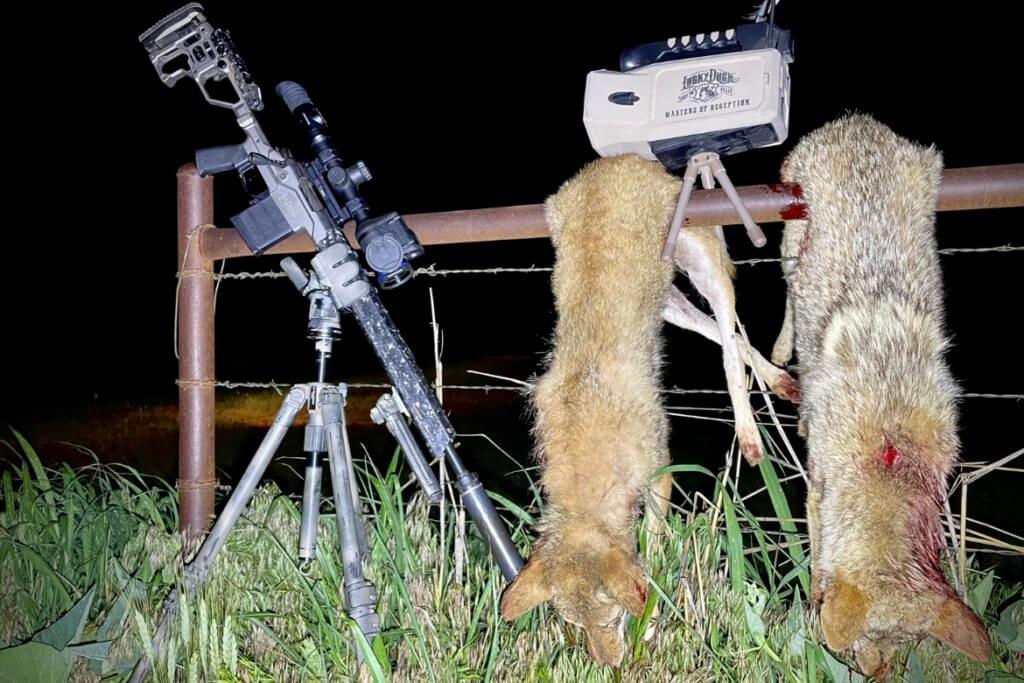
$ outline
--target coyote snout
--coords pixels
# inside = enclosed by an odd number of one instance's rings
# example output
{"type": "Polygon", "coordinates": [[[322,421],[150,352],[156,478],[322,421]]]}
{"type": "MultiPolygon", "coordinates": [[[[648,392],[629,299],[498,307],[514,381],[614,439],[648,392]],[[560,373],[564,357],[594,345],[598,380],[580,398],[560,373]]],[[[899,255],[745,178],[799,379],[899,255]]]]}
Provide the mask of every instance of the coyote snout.
{"type": "Polygon", "coordinates": [[[988,660],[990,647],[986,629],[943,578],[937,553],[944,544],[939,519],[947,478],[958,455],[956,385],[946,365],[941,276],[934,236],[934,213],[942,160],[935,150],[913,144],[867,116],[846,116],[804,137],[789,156],[783,170],[784,181],[799,183],[809,203],[809,220],[788,222],[783,240],[783,257],[796,257],[796,266],[785,265],[791,304],[772,359],[785,363],[795,340],[801,376],[801,421],[807,442],[809,485],[807,512],[815,599],[828,646],[835,650],[852,649],[864,673],[884,677],[897,644],[931,635],[979,661],[988,660]]]}
{"type": "Polygon", "coordinates": [[[599,664],[616,666],[623,657],[626,612],[639,616],[643,612],[647,599],[646,579],[633,550],[634,541],[630,538],[618,544],[609,544],[608,537],[597,537],[592,533],[577,534],[564,530],[559,534],[551,534],[548,541],[535,546],[530,562],[503,598],[501,608],[504,619],[513,619],[540,603],[550,600],[564,620],[584,628],[589,653],[599,664]],[[579,545],[589,542],[594,545],[579,545]]]}

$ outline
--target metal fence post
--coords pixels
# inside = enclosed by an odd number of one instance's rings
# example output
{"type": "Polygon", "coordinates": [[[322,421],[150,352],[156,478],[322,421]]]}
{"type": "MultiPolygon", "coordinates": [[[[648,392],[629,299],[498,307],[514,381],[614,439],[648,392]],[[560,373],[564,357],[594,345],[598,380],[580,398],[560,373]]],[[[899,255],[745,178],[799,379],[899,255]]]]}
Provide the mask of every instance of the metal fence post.
{"type": "Polygon", "coordinates": [[[202,234],[213,222],[213,177],[200,178],[194,163],[181,166],[177,173],[178,268],[179,272],[177,338],[179,361],[179,466],[178,485],[180,530],[198,535],[207,529],[214,515],[215,461],[215,399],[214,300],[213,261],[205,256],[202,247],[202,234]]]}

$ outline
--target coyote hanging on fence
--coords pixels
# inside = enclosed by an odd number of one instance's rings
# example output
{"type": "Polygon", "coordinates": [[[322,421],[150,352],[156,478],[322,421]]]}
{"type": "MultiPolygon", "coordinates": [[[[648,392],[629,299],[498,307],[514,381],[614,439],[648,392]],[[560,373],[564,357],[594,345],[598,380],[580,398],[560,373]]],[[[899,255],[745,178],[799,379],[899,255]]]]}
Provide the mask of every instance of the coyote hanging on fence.
{"type": "Polygon", "coordinates": [[[632,155],[599,160],[586,167],[547,201],[546,214],[557,256],[553,286],[559,317],[548,369],[535,386],[536,438],[547,507],[530,561],[504,595],[501,614],[509,620],[550,599],[565,620],[585,628],[589,653],[601,664],[618,665],[623,655],[625,613],[641,614],[647,600],[646,580],[636,551],[635,520],[640,505],[653,501],[666,511],[670,480],[663,476],[652,494],[650,487],[655,471],[667,461],[667,424],[660,397],[661,321],[665,319],[722,343],[740,439],[749,458],[760,458],[760,444],[744,384],[744,359],[762,369],[771,385],[794,395],[793,379],[737,339],[730,264],[719,228],[686,228],[680,233],[676,264],[690,275],[695,287],[708,299],[718,318],[717,324],[671,288],[673,268],[659,257],[680,183],[659,165],[632,155]]]}
{"type": "Polygon", "coordinates": [[[855,115],[831,123],[801,139],[783,166],[783,180],[800,184],[809,205],[809,220],[788,222],[783,240],[783,257],[798,257],[783,264],[790,284],[786,321],[772,357],[775,362],[787,362],[795,339],[802,395],[801,422],[806,435],[810,481],[807,508],[814,592],[826,641],[834,651],[852,649],[864,673],[884,678],[897,644],[930,634],[979,661],[989,659],[990,645],[986,629],[943,578],[937,555],[944,542],[939,519],[947,478],[958,455],[956,387],[943,357],[948,341],[944,331],[941,276],[934,237],[934,215],[942,159],[935,150],[913,144],[867,116],[855,115]]]}

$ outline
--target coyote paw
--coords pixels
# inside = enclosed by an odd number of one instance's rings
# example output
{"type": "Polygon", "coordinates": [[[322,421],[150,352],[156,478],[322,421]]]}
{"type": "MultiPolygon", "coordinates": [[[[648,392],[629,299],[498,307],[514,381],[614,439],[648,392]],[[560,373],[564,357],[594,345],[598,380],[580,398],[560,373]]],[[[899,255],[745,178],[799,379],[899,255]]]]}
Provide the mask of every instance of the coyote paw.
{"type": "Polygon", "coordinates": [[[757,466],[763,459],[762,447],[759,439],[756,435],[756,431],[754,431],[754,438],[745,437],[743,434],[738,434],[740,449],[747,463],[752,466],[757,466]]]}
{"type": "Polygon", "coordinates": [[[783,371],[776,380],[770,387],[773,393],[779,397],[792,403],[796,404],[800,403],[800,391],[798,382],[787,372],[783,371]]]}

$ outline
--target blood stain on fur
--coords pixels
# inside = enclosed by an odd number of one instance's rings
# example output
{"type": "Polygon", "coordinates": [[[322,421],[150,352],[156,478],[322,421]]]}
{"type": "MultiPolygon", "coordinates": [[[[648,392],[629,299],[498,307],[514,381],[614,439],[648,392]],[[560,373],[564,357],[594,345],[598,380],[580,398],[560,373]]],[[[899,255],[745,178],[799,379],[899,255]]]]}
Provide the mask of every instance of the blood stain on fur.
{"type": "Polygon", "coordinates": [[[886,442],[881,454],[881,462],[887,467],[891,467],[894,465],[901,455],[899,449],[894,445],[892,443],[886,442]]]}

